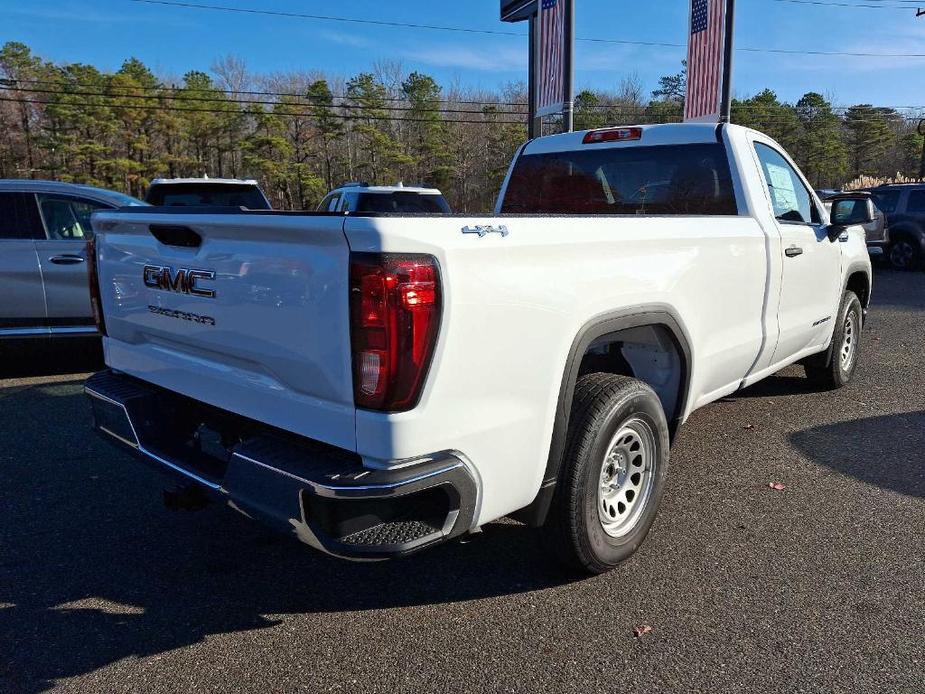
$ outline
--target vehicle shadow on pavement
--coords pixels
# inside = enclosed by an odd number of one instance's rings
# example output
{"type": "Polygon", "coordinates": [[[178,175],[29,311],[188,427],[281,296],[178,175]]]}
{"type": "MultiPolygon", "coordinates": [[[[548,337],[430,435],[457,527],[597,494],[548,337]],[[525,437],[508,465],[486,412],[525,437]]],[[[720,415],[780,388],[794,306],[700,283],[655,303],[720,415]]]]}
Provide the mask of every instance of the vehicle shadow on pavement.
{"type": "Polygon", "coordinates": [[[46,690],[58,679],[89,673],[126,657],[147,658],[201,641],[210,635],[272,627],[282,621],[273,615],[377,610],[412,605],[435,605],[533,591],[566,583],[572,578],[543,555],[533,531],[511,522],[494,523],[465,543],[455,542],[403,560],[383,563],[352,564],[328,558],[287,537],[278,536],[229,509],[215,506],[197,513],[169,512],[159,501],[165,479],[89,433],[89,412],[77,381],[0,389],[0,576],[0,690],[31,692],[46,690]]]}
{"type": "Polygon", "coordinates": [[[18,378],[67,374],[95,371],[104,368],[101,340],[97,337],[69,337],[58,339],[32,339],[4,340],[0,341],[0,378],[18,378]]]}
{"type": "Polygon", "coordinates": [[[862,419],[817,427],[798,432],[790,436],[791,443],[814,461],[863,482],[914,497],[925,497],[925,410],[862,419]]]}
{"type": "Polygon", "coordinates": [[[767,377],[760,381],[728,396],[723,401],[733,400],[743,398],[755,398],[789,396],[804,396],[808,394],[820,392],[818,387],[814,386],[808,379],[801,375],[793,375],[787,374],[777,374],[767,377]]]}

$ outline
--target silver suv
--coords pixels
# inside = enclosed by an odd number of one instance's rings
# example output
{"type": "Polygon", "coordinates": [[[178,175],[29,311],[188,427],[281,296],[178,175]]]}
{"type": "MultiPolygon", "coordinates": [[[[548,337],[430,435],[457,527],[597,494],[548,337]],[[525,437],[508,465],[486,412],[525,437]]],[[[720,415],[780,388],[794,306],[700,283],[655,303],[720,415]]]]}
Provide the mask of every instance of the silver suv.
{"type": "Polygon", "coordinates": [[[96,330],[91,310],[86,265],[86,242],[91,237],[90,216],[96,210],[146,204],[137,199],[117,192],[87,186],[48,181],[24,180],[0,180],[0,276],[3,280],[0,293],[0,338],[95,334],[96,330]]]}

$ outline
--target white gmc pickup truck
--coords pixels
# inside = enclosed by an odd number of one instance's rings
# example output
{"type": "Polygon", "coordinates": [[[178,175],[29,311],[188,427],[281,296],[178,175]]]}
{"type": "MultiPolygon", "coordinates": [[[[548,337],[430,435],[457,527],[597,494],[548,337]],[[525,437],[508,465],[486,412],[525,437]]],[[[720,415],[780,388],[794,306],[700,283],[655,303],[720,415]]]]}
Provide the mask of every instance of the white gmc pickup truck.
{"type": "Polygon", "coordinates": [[[108,368],[86,382],[97,431],[186,483],[166,498],[186,507],[212,497],[251,517],[259,518],[334,556],[358,559],[387,558],[429,547],[507,515],[541,528],[551,548],[570,565],[592,573],[607,571],[636,550],[652,525],[664,487],[672,436],[692,411],[800,360],[820,388],[844,386],[856,368],[872,273],[862,227],[870,208],[861,196],[843,196],[828,213],[796,166],[774,140],[735,125],[676,124],[602,129],[540,138],[524,144],[513,162],[492,216],[293,213],[217,209],[128,208],[94,214],[95,246],[90,252],[92,295],[108,368]]]}

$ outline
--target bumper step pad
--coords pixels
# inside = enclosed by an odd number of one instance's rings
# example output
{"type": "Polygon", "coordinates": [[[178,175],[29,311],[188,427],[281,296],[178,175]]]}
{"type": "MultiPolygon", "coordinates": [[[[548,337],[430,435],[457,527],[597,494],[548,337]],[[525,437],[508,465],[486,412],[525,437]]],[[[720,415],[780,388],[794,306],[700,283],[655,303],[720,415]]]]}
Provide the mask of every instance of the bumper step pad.
{"type": "Polygon", "coordinates": [[[450,452],[439,453],[389,469],[365,469],[357,454],[282,432],[120,374],[105,371],[91,377],[84,386],[93,408],[94,428],[106,438],[170,475],[200,484],[214,496],[252,517],[257,517],[327,553],[345,558],[372,559],[404,555],[469,531],[475,517],[478,492],[474,477],[461,457],[450,452]],[[204,453],[194,439],[199,427],[214,421],[227,433],[241,432],[223,460],[204,453]]]}

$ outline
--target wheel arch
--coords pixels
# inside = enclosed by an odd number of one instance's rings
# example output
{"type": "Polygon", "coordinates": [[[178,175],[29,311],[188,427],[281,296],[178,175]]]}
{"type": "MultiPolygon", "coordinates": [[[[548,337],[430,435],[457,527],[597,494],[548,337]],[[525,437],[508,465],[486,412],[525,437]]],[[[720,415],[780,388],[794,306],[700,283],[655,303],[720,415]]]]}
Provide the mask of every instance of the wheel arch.
{"type": "Polygon", "coordinates": [[[850,266],[846,275],[846,279],[842,294],[847,290],[853,291],[858,297],[861,302],[862,306],[865,310],[869,307],[871,298],[871,274],[866,265],[860,264],[850,266]]]}
{"type": "Polygon", "coordinates": [[[925,253],[925,227],[920,227],[907,220],[887,227],[887,234],[888,242],[891,242],[898,238],[907,238],[913,241],[925,253]]]}
{"type": "Polygon", "coordinates": [[[562,464],[573,397],[582,362],[593,342],[609,335],[635,329],[650,327],[659,329],[669,336],[677,352],[680,364],[680,377],[674,411],[666,414],[672,439],[683,419],[689,399],[692,356],[689,337],[680,319],[672,308],[665,305],[654,305],[610,312],[598,316],[584,324],[573,340],[564,366],[547,460],[543,478],[538,494],[530,505],[511,515],[516,519],[534,526],[542,525],[549,509],[562,464]]]}

